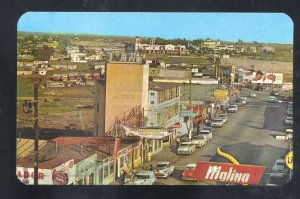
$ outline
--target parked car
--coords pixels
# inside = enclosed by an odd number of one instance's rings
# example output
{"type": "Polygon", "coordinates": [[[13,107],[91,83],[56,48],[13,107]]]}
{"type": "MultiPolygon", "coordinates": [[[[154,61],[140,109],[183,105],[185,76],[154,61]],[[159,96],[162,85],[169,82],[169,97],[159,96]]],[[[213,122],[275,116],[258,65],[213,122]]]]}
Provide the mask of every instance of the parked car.
{"type": "Polygon", "coordinates": [[[185,154],[191,154],[195,151],[196,147],[191,141],[187,141],[189,142],[182,142],[180,146],[179,148],[178,146],[177,153],[178,155],[185,154]]]}
{"type": "Polygon", "coordinates": [[[187,180],[192,181],[197,179],[195,179],[191,178],[192,175],[196,166],[196,163],[192,163],[187,165],[185,170],[183,171],[182,176],[182,180],[187,180]]]}
{"type": "Polygon", "coordinates": [[[264,185],[269,186],[280,186],[284,185],[289,181],[289,177],[288,174],[276,173],[271,173],[269,176],[269,178],[266,184],[264,185]]]}
{"type": "Polygon", "coordinates": [[[288,103],[288,108],[293,108],[293,102],[291,101],[289,102],[288,103]]]}
{"type": "Polygon", "coordinates": [[[203,126],[202,130],[203,129],[204,130],[208,130],[213,133],[214,132],[214,128],[210,126],[203,126]]]}
{"type": "Polygon", "coordinates": [[[192,132],[191,140],[190,140],[188,135],[186,135],[181,139],[185,142],[189,142],[199,148],[200,148],[206,145],[207,141],[205,138],[197,136],[198,134],[197,130],[196,130],[192,132]]]}
{"type": "Polygon", "coordinates": [[[133,178],[126,178],[125,181],[125,185],[155,185],[157,180],[153,171],[138,171],[133,178]]]}
{"type": "Polygon", "coordinates": [[[279,96],[280,95],[278,91],[271,91],[270,94],[270,96],[279,96]]]}
{"type": "Polygon", "coordinates": [[[228,109],[227,110],[228,112],[233,113],[237,112],[238,110],[238,105],[230,105],[228,109]]]}
{"type": "Polygon", "coordinates": [[[285,137],[286,141],[289,141],[293,139],[293,129],[286,129],[285,132],[285,137]]]}
{"type": "Polygon", "coordinates": [[[293,125],[293,117],[289,116],[288,115],[285,119],[285,124],[288,125],[293,125]]]}
{"type": "Polygon", "coordinates": [[[174,171],[174,169],[175,167],[171,165],[171,163],[167,161],[160,161],[162,162],[158,162],[156,166],[155,172],[155,176],[158,177],[166,178],[171,175],[174,171]]]}
{"type": "Polygon", "coordinates": [[[224,123],[222,118],[214,118],[212,121],[211,126],[214,127],[222,127],[224,123]]]}
{"type": "Polygon", "coordinates": [[[224,123],[226,123],[228,120],[228,115],[226,114],[219,114],[218,118],[219,117],[222,118],[224,123]]]}
{"type": "Polygon", "coordinates": [[[278,102],[278,99],[277,98],[273,96],[269,96],[269,102],[273,103],[278,102]]]}
{"type": "Polygon", "coordinates": [[[288,116],[289,115],[293,115],[293,108],[288,108],[287,111],[288,116]]]}
{"type": "Polygon", "coordinates": [[[280,173],[287,174],[288,170],[289,170],[288,167],[287,167],[284,159],[277,159],[275,162],[273,167],[272,168],[271,174],[272,173],[280,173]]]}
{"type": "Polygon", "coordinates": [[[257,96],[256,93],[252,92],[249,94],[249,97],[253,97],[253,98],[257,96]]]}
{"type": "Polygon", "coordinates": [[[201,130],[198,135],[198,137],[202,137],[206,140],[208,141],[212,139],[213,135],[211,131],[207,130],[201,130]]]}

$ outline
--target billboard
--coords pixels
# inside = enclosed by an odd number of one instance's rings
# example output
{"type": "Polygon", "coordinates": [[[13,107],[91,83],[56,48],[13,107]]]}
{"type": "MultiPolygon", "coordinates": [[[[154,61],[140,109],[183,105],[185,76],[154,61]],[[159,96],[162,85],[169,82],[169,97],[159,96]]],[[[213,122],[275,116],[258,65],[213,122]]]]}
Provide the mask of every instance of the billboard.
{"type": "Polygon", "coordinates": [[[215,101],[226,101],[228,94],[228,90],[219,89],[215,89],[217,90],[214,90],[214,95],[215,101]]]}
{"type": "MultiPolygon", "coordinates": [[[[34,168],[18,167],[16,167],[16,174],[17,176],[20,181],[21,182],[26,185],[33,185],[34,183],[34,168]]],[[[53,184],[52,177],[52,170],[50,169],[38,169],[38,184],[41,185],[51,185],[53,184]]]]}
{"type": "Polygon", "coordinates": [[[283,82],[283,73],[264,73],[261,71],[257,71],[252,74],[252,83],[256,83],[269,84],[282,84],[283,82]]]}
{"type": "Polygon", "coordinates": [[[225,163],[205,162],[198,162],[192,175],[192,178],[195,179],[202,181],[207,181],[220,182],[230,184],[245,184],[254,185],[258,184],[264,172],[265,168],[265,167],[261,166],[245,165],[237,165],[225,163]]]}

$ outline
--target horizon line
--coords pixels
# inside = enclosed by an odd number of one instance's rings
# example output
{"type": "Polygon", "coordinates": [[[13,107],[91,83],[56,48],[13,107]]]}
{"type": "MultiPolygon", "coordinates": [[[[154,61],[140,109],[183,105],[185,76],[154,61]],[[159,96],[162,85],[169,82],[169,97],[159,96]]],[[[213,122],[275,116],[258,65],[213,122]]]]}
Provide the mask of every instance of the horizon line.
{"type": "Polygon", "coordinates": [[[152,38],[159,38],[167,40],[176,39],[185,39],[189,41],[200,39],[205,40],[208,38],[211,40],[215,41],[218,40],[225,42],[236,42],[240,39],[242,42],[247,43],[252,43],[256,42],[258,43],[273,44],[292,45],[294,45],[294,42],[290,43],[285,43],[279,42],[273,43],[273,42],[255,41],[247,41],[240,38],[239,39],[234,41],[224,40],[217,38],[218,39],[208,37],[204,38],[192,38],[194,39],[188,38],[183,38],[177,37],[171,38],[167,38],[156,36],[155,37],[151,36],[135,35],[137,36],[129,35],[116,35],[112,34],[110,35],[106,35],[91,33],[70,32],[42,32],[44,31],[39,32],[35,31],[31,31],[17,30],[17,34],[19,32],[29,33],[46,34],[64,34],[69,35],[67,34],[74,35],[82,35],[99,36],[103,36],[122,37],[131,37],[152,38]]]}

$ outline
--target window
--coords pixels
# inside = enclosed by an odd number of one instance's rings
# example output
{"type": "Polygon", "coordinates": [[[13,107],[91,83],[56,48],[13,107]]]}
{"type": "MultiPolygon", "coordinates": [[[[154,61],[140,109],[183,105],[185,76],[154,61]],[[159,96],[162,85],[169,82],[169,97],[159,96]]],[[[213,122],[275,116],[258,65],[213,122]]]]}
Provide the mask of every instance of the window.
{"type": "Polygon", "coordinates": [[[154,104],[154,101],[150,101],[150,104],[154,104]]]}
{"type": "Polygon", "coordinates": [[[150,92],[150,95],[153,96],[156,94],[154,92],[150,92]]]}

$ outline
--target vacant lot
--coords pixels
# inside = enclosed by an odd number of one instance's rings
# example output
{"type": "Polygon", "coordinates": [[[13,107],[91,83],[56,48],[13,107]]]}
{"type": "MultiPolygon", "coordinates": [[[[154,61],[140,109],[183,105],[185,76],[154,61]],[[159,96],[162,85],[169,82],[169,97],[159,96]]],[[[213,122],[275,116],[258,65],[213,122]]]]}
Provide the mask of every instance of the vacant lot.
{"type": "Polygon", "coordinates": [[[255,69],[270,72],[279,73],[283,73],[284,75],[284,81],[290,82],[292,81],[293,73],[293,62],[285,62],[275,61],[259,60],[247,58],[229,58],[228,60],[226,59],[222,59],[222,64],[232,64],[236,66],[238,68],[249,69],[251,65],[253,65],[255,69]]]}

